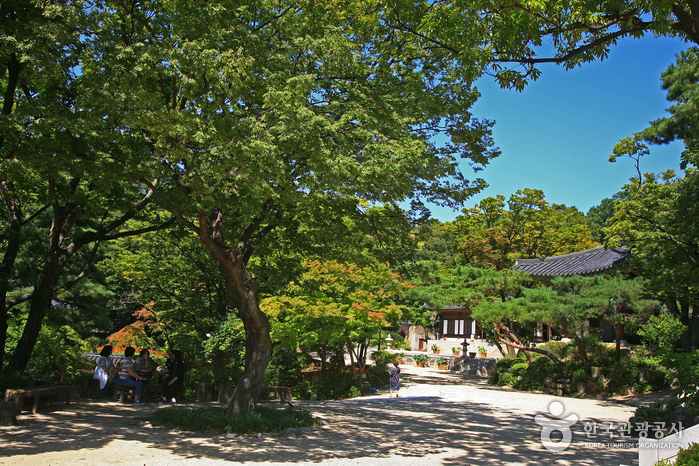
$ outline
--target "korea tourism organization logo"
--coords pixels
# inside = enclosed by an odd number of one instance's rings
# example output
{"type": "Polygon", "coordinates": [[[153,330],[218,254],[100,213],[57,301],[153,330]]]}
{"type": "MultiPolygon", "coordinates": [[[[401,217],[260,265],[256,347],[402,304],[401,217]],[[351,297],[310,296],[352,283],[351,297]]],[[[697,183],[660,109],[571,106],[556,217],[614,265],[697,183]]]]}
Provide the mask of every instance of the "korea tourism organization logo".
{"type": "MultiPolygon", "coordinates": [[[[657,441],[667,436],[675,434],[678,439],[682,439],[683,426],[681,421],[671,423],[659,422],[638,422],[633,424],[629,422],[593,421],[584,421],[583,428],[586,448],[626,449],[631,448],[658,447],[665,448],[680,447],[678,442],[652,443],[644,442],[649,438],[653,438],[657,441]]],[[[548,405],[549,416],[539,414],[534,417],[535,422],[541,427],[541,443],[548,451],[561,452],[569,447],[573,439],[572,427],[579,421],[579,417],[575,414],[564,415],[564,405],[559,401],[553,401],[548,405]]]]}
{"type": "Polygon", "coordinates": [[[572,440],[572,432],[570,427],[574,425],[579,419],[576,414],[570,414],[563,418],[564,407],[562,403],[558,401],[554,401],[549,404],[548,411],[554,418],[548,416],[540,415],[535,415],[535,422],[542,427],[541,434],[541,441],[543,446],[549,451],[560,452],[568,448],[572,440]],[[560,432],[555,437],[561,436],[561,440],[555,441],[551,436],[556,432],[560,432]]]}

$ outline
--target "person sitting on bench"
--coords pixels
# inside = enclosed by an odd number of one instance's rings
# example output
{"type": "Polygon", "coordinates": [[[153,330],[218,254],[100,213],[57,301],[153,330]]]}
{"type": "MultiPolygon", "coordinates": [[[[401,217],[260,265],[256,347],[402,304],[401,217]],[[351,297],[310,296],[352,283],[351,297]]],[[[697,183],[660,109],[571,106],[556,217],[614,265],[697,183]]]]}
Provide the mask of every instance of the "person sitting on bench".
{"type": "Polygon", "coordinates": [[[144,379],[144,384],[147,383],[152,376],[154,372],[155,368],[155,363],[153,359],[149,356],[149,350],[144,348],[141,351],[138,358],[136,358],[133,364],[133,370],[136,374],[144,379]]]}
{"type": "Polygon", "coordinates": [[[113,380],[113,384],[131,387],[135,388],[134,405],[140,406],[146,404],[140,400],[143,386],[143,377],[140,376],[133,371],[133,363],[132,358],[135,353],[135,349],[132,347],[126,347],[124,354],[125,357],[121,367],[121,371],[119,377],[113,380]]]}

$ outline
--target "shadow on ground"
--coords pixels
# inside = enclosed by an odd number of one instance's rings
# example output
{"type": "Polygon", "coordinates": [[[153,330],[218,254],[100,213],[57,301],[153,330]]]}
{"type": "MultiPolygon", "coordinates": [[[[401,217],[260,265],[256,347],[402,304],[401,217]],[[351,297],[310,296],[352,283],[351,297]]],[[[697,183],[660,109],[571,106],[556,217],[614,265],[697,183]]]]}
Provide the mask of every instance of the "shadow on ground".
{"type": "Polygon", "coordinates": [[[33,456],[50,451],[73,452],[75,460],[117,439],[147,444],[148,448],[164,449],[182,458],[211,459],[233,462],[317,463],[350,459],[365,465],[388,458],[406,459],[421,458],[427,462],[450,465],[475,464],[537,465],[544,464],[634,464],[638,449],[589,448],[581,423],[573,427],[573,444],[560,454],[543,449],[540,438],[541,427],[534,422],[534,415],[547,413],[517,414],[491,406],[463,401],[448,401],[434,396],[404,398],[363,398],[350,400],[297,402],[299,408],[308,410],[329,424],[306,438],[287,439],[278,437],[225,439],[221,436],[199,435],[142,427],[143,423],[159,406],[136,407],[108,402],[84,402],[34,415],[21,415],[19,427],[0,427],[0,456],[20,455],[31,465],[33,456]]]}

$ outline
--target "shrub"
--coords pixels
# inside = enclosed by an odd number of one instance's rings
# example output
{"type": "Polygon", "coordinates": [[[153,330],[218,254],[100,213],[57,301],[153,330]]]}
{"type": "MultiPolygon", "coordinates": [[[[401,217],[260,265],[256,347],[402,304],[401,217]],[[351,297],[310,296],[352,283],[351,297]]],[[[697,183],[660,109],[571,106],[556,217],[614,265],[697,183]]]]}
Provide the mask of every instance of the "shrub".
{"type": "Polygon", "coordinates": [[[9,373],[3,373],[0,379],[0,397],[4,400],[4,392],[8,389],[17,389],[32,386],[34,381],[32,377],[23,373],[11,372],[9,373]]]}
{"type": "Polygon", "coordinates": [[[699,444],[691,443],[686,449],[682,449],[678,452],[676,461],[674,463],[666,460],[662,460],[654,464],[654,466],[695,466],[699,465],[699,444]]]}
{"type": "Polygon", "coordinates": [[[349,396],[350,398],[354,398],[358,397],[362,395],[362,391],[356,386],[352,386],[349,391],[349,396]]]}
{"type": "Polygon", "coordinates": [[[554,378],[560,378],[562,367],[552,361],[547,357],[542,356],[536,358],[530,363],[525,371],[515,385],[515,388],[523,390],[542,390],[544,379],[550,376],[554,378]]]}
{"type": "Polygon", "coordinates": [[[585,382],[590,379],[589,375],[585,371],[584,369],[579,369],[573,372],[572,373],[572,381],[576,383],[585,382]]]}
{"type": "Polygon", "coordinates": [[[512,374],[508,372],[505,372],[500,374],[498,379],[496,383],[501,386],[514,386],[517,381],[518,380],[514,378],[512,374]]]}
{"type": "Polygon", "coordinates": [[[607,387],[611,392],[618,392],[622,386],[635,386],[639,381],[639,372],[633,360],[629,359],[615,362],[609,370],[610,378],[607,387]]]}
{"type": "Polygon", "coordinates": [[[649,319],[647,323],[640,328],[637,333],[646,344],[656,345],[660,348],[669,349],[675,348],[682,334],[686,330],[686,326],[680,322],[678,318],[668,313],[663,313],[658,316],[654,316],[649,319]]]}
{"type": "Polygon", "coordinates": [[[496,373],[500,373],[509,372],[512,366],[521,362],[521,360],[517,358],[505,357],[501,359],[496,363],[496,373]]]}
{"type": "Polygon", "coordinates": [[[275,350],[265,372],[265,384],[273,386],[286,386],[293,387],[297,385],[302,381],[301,358],[306,357],[299,353],[281,348],[275,350]]]}
{"type": "Polygon", "coordinates": [[[311,383],[311,391],[320,399],[338,399],[350,397],[350,391],[354,384],[354,380],[350,372],[343,372],[327,377],[316,377],[311,383]]]}
{"type": "Polygon", "coordinates": [[[157,410],[155,414],[151,420],[152,424],[169,428],[197,432],[222,433],[236,432],[241,433],[270,432],[277,432],[288,428],[309,427],[320,424],[318,420],[313,418],[308,411],[303,410],[283,409],[277,409],[258,406],[253,412],[247,415],[234,415],[227,408],[195,407],[169,407],[157,410]]]}
{"type": "Polygon", "coordinates": [[[521,377],[527,369],[529,364],[525,362],[515,364],[511,367],[511,371],[510,373],[515,377],[521,377]]]}
{"type": "Polygon", "coordinates": [[[568,358],[570,354],[576,352],[577,350],[574,343],[570,342],[550,341],[538,347],[541,349],[544,349],[549,351],[556,357],[561,360],[568,358]]]}

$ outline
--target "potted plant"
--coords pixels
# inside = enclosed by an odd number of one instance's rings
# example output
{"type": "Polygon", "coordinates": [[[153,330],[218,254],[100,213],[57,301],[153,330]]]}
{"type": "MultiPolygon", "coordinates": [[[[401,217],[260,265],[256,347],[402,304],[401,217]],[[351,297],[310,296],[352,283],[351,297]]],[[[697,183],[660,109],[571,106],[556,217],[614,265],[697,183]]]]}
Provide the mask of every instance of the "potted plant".
{"type": "Polygon", "coordinates": [[[478,346],[478,351],[481,357],[483,358],[487,357],[487,353],[488,353],[487,349],[481,346],[478,346]]]}
{"type": "Polygon", "coordinates": [[[395,354],[395,359],[397,360],[399,365],[403,364],[403,360],[404,356],[405,356],[403,352],[402,352],[395,354]]]}
{"type": "Polygon", "coordinates": [[[452,347],[451,350],[452,348],[453,355],[458,356],[460,354],[461,348],[459,347],[452,347]]]}
{"type": "Polygon", "coordinates": [[[439,354],[440,352],[439,346],[436,343],[432,345],[431,348],[434,354],[439,354]]]}
{"type": "Polygon", "coordinates": [[[436,364],[438,365],[438,369],[441,370],[446,370],[448,365],[448,361],[447,358],[443,357],[441,357],[436,360],[436,364]]]}
{"type": "Polygon", "coordinates": [[[418,354],[413,357],[414,361],[415,361],[417,366],[420,367],[425,367],[425,365],[428,361],[429,359],[427,355],[423,354],[418,354]]]}

